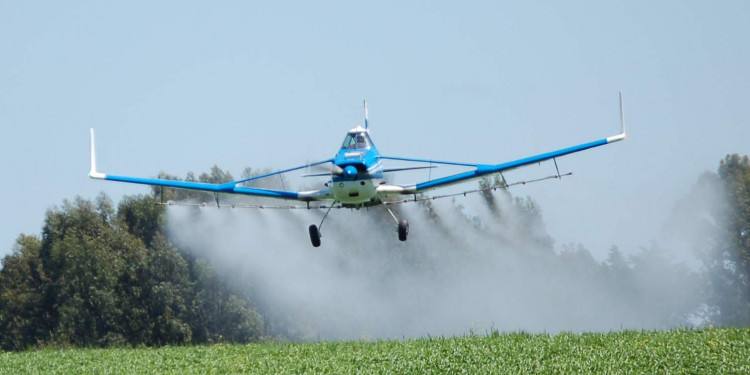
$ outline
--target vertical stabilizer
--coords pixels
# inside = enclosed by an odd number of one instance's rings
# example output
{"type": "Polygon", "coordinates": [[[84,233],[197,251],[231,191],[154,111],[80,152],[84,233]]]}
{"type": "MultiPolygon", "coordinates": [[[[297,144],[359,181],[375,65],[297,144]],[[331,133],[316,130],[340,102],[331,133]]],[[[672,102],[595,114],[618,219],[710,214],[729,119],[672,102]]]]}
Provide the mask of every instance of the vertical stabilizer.
{"type": "Polygon", "coordinates": [[[368,118],[368,116],[367,103],[365,99],[364,104],[364,115],[365,129],[369,129],[368,118]]]}

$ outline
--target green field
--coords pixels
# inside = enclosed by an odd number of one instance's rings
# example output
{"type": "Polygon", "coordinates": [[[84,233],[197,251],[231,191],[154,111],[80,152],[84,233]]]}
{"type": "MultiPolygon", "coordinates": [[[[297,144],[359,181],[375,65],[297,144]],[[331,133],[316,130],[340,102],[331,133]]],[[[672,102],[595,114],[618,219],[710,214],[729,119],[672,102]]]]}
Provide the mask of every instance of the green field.
{"type": "Polygon", "coordinates": [[[750,374],[750,328],[737,329],[721,329],[627,332],[574,334],[565,333],[554,335],[516,333],[450,338],[429,338],[399,341],[295,343],[278,343],[125,349],[43,350],[0,354],[0,374],[136,374],[155,373],[178,374],[287,373],[293,374],[350,373],[415,374],[425,373],[468,374],[560,373],[565,374],[581,373],[708,374],[750,374]]]}

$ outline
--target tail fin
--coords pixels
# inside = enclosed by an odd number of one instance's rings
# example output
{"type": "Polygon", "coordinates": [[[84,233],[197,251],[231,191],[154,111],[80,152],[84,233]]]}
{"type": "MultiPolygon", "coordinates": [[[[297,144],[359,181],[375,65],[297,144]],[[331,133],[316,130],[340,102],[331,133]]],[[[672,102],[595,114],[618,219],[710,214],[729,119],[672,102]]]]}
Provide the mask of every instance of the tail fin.
{"type": "Polygon", "coordinates": [[[368,116],[367,103],[365,99],[364,104],[364,117],[365,129],[368,129],[369,127],[368,120],[368,116]]]}

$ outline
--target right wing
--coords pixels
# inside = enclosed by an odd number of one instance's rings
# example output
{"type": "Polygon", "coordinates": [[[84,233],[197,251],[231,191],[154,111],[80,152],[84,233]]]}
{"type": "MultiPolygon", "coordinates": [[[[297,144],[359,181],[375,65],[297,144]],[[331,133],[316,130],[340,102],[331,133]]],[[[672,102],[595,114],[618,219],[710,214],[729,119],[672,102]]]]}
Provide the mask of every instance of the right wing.
{"type": "Polygon", "coordinates": [[[384,159],[423,162],[473,167],[474,169],[463,173],[459,173],[436,179],[409,185],[380,185],[377,189],[380,194],[416,194],[443,187],[476,179],[489,175],[506,171],[560,157],[570,154],[605,145],[626,139],[624,116],[622,100],[622,95],[620,91],[620,120],[621,130],[620,134],[597,140],[512,161],[498,164],[476,164],[416,159],[396,157],[380,157],[384,159]]]}
{"type": "Polygon", "coordinates": [[[627,134],[622,133],[617,135],[586,143],[513,161],[499,164],[478,164],[473,166],[476,169],[465,172],[451,175],[433,180],[426,181],[410,185],[380,185],[377,191],[387,194],[415,194],[435,189],[480,178],[487,175],[498,173],[541,162],[596,147],[605,145],[625,139],[627,134]]]}

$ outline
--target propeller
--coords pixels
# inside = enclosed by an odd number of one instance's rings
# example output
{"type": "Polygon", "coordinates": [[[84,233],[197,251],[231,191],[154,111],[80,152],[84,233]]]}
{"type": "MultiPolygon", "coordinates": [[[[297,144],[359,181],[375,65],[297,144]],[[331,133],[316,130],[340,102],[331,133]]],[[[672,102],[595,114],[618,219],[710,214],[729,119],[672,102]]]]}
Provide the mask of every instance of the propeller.
{"type": "Polygon", "coordinates": [[[331,164],[327,166],[320,165],[316,166],[311,166],[310,170],[311,169],[317,169],[322,171],[318,173],[305,174],[301,177],[327,176],[342,176],[353,179],[359,176],[366,178],[370,177],[366,173],[362,174],[358,172],[357,168],[353,165],[349,165],[343,168],[335,164],[331,164]]]}
{"type": "Polygon", "coordinates": [[[344,174],[344,169],[332,163],[327,165],[322,164],[309,167],[308,170],[317,170],[321,172],[315,173],[311,173],[302,175],[302,177],[328,176],[333,175],[340,176],[344,174]]]}

